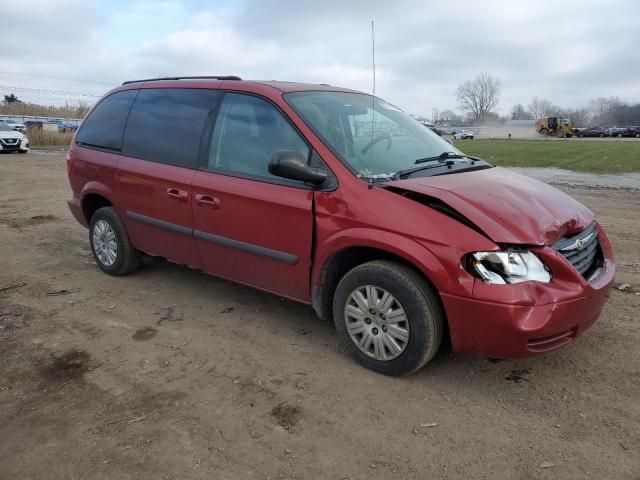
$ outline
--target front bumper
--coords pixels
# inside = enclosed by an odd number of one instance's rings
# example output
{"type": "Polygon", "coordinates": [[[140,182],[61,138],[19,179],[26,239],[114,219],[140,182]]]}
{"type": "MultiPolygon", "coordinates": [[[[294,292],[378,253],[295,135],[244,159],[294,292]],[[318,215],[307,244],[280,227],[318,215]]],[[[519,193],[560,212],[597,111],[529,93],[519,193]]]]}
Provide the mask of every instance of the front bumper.
{"type": "Polygon", "coordinates": [[[563,258],[547,249],[543,258],[556,274],[550,284],[528,282],[518,285],[489,285],[477,279],[473,297],[464,297],[442,293],[441,298],[447,314],[453,348],[455,352],[462,354],[474,354],[492,358],[520,358],[532,356],[554,350],[570,343],[594,325],[610,295],[610,291],[615,275],[615,267],[611,245],[600,228],[600,240],[604,261],[601,273],[589,283],[563,258]]]}
{"type": "Polygon", "coordinates": [[[29,147],[28,139],[24,138],[21,139],[17,138],[0,138],[0,152],[12,152],[21,151],[25,152],[29,151],[29,147]]]}

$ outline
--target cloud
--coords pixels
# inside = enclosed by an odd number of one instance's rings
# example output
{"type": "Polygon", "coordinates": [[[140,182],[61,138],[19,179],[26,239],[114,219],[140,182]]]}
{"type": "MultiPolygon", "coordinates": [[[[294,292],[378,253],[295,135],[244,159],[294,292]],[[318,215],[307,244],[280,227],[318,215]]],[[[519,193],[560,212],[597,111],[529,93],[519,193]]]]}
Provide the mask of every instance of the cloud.
{"type": "MultiPolygon", "coordinates": [[[[376,20],[377,95],[409,111],[428,115],[432,108],[455,109],[455,87],[479,72],[495,73],[502,79],[501,113],[507,113],[514,102],[527,103],[532,96],[548,97],[556,104],[579,107],[595,97],[615,95],[630,101],[640,101],[640,58],[634,49],[640,42],[640,10],[633,1],[562,3],[495,1],[424,2],[420,0],[372,1],[351,1],[327,0],[320,2],[246,0],[242,2],[214,3],[197,0],[153,2],[149,1],[88,3],[80,0],[59,0],[55,2],[30,0],[28,21],[17,24],[5,23],[0,33],[0,85],[15,85],[37,89],[101,92],[125,79],[181,74],[237,74],[245,78],[294,80],[334,84],[367,91],[371,90],[371,18],[376,20]]],[[[5,11],[22,10],[24,3],[16,0],[4,0],[5,11]]]]}

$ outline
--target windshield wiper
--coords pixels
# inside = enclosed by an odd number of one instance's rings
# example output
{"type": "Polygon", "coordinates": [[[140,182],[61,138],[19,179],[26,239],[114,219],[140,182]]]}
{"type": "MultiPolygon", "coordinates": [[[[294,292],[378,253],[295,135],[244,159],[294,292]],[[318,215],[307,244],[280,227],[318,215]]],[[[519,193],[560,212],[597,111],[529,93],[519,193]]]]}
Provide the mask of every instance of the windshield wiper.
{"type": "Polygon", "coordinates": [[[451,152],[444,152],[437,156],[421,158],[414,161],[415,164],[438,162],[436,165],[426,165],[398,171],[393,175],[393,180],[397,180],[408,176],[415,172],[444,166],[449,167],[455,163],[452,159],[468,158],[464,155],[462,155],[451,152]]]}
{"type": "Polygon", "coordinates": [[[453,152],[446,151],[437,156],[427,157],[418,159],[414,161],[414,164],[428,163],[429,162],[438,161],[442,163],[446,163],[444,161],[448,159],[465,158],[465,155],[457,154],[453,152]]]}

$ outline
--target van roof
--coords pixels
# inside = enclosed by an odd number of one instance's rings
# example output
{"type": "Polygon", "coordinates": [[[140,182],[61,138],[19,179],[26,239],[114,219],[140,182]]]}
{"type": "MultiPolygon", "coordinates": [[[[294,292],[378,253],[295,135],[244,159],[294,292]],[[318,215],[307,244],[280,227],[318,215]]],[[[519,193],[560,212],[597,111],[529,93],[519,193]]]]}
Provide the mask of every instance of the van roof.
{"type": "Polygon", "coordinates": [[[270,87],[284,93],[302,91],[336,91],[358,93],[363,93],[356,90],[333,86],[328,84],[318,84],[272,80],[268,81],[258,80],[243,80],[239,76],[229,75],[223,76],[195,76],[154,78],[124,81],[122,85],[130,86],[142,84],[147,87],[152,85],[166,87],[176,87],[178,82],[181,87],[196,86],[200,87],[209,86],[212,88],[222,88],[222,82],[225,88],[233,88],[235,83],[237,86],[262,85],[270,87]]]}

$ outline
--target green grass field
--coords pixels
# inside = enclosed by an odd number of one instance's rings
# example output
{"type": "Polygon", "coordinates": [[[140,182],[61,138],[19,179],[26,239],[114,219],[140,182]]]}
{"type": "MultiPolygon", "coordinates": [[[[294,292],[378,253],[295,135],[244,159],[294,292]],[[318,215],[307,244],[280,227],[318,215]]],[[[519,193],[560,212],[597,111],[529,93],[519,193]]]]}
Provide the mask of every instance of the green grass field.
{"type": "Polygon", "coordinates": [[[466,154],[482,158],[495,165],[502,166],[529,167],[552,167],[581,172],[604,173],[617,174],[631,172],[640,172],[640,141],[623,141],[529,140],[492,140],[477,139],[473,140],[458,140],[453,143],[466,154]]]}

